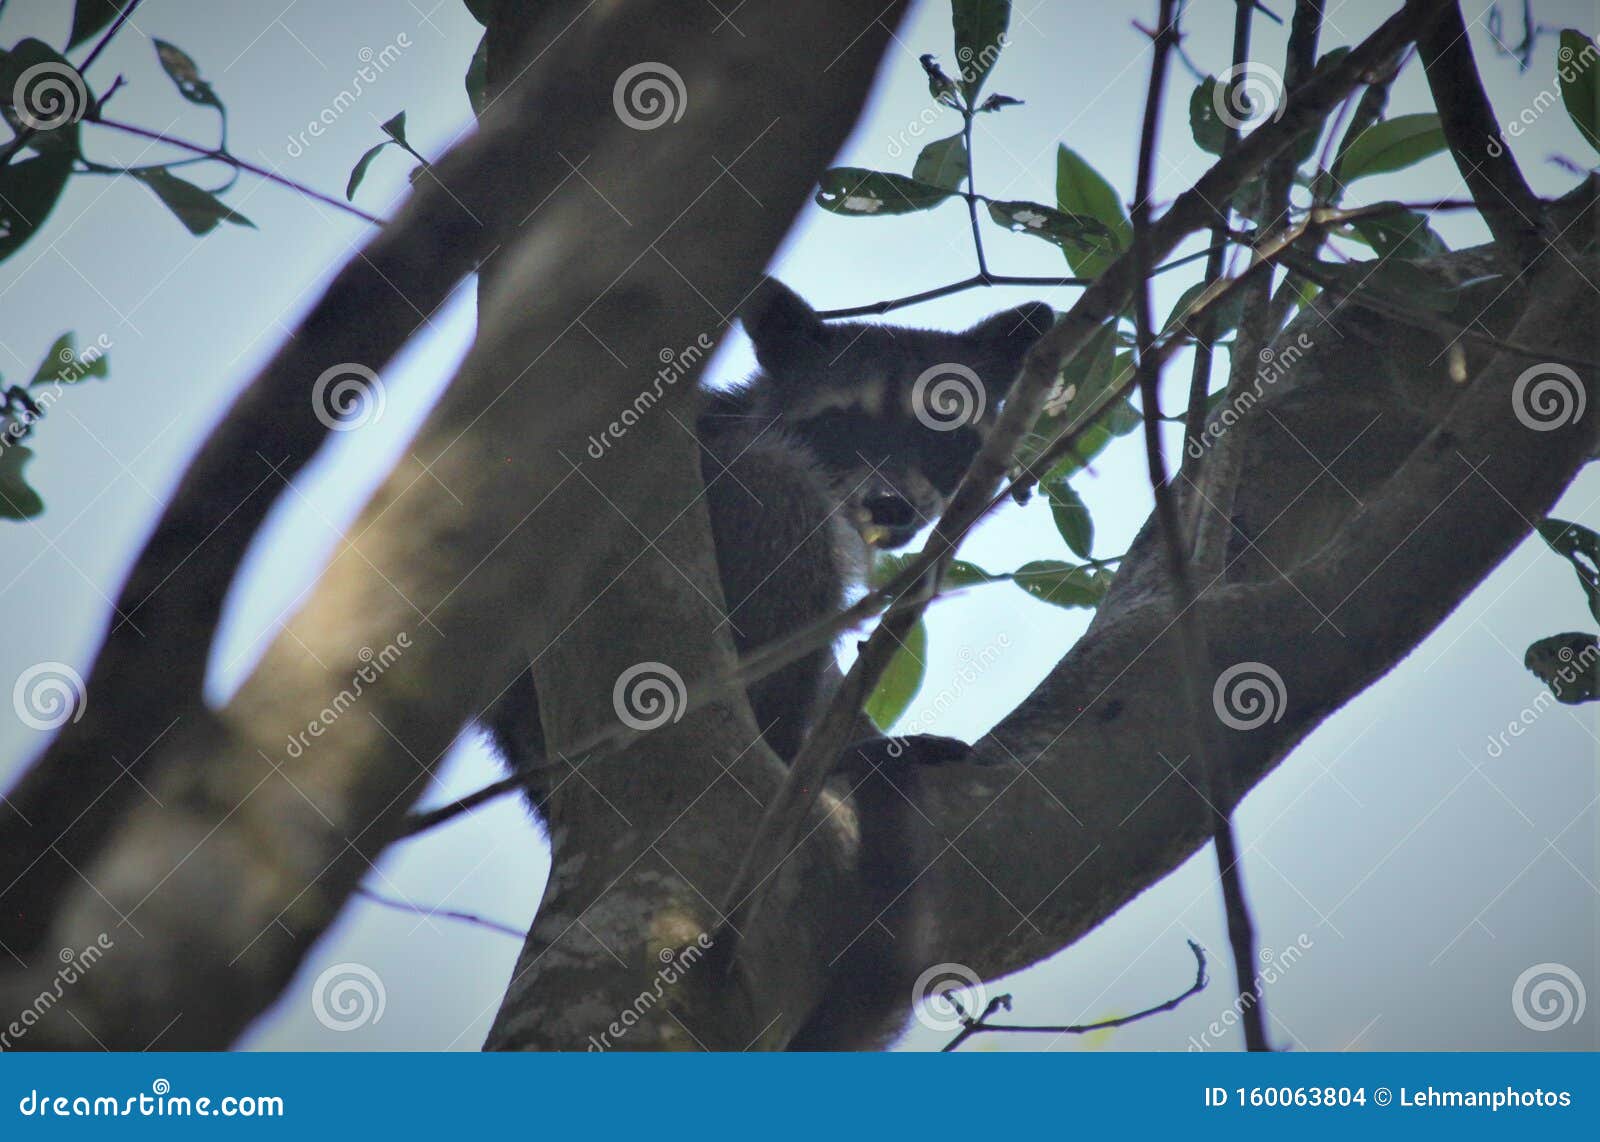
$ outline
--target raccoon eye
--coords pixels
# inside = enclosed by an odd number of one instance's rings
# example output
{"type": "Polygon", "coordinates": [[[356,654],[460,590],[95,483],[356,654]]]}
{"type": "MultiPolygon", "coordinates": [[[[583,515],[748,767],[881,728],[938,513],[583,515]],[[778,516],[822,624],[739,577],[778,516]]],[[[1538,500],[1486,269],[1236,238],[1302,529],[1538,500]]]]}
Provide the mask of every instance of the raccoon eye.
{"type": "Polygon", "coordinates": [[[884,435],[861,410],[831,409],[796,424],[795,431],[825,465],[836,470],[842,470],[861,465],[865,456],[869,464],[874,455],[882,456],[884,448],[884,435]]]}

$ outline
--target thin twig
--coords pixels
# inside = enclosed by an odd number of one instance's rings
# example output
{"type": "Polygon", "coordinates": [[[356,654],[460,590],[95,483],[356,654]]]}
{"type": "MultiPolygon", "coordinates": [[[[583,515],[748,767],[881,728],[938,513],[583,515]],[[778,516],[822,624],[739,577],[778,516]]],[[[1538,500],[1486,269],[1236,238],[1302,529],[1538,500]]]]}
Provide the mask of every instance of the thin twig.
{"type": "Polygon", "coordinates": [[[96,124],[163,144],[232,166],[294,191],[380,227],[384,220],[337,198],[323,193],[271,170],[238,158],[229,152],[206,147],[133,124],[111,119],[101,118],[92,121],[96,124]]]}
{"type": "Polygon", "coordinates": [[[510,936],[520,941],[526,938],[525,930],[471,913],[455,910],[432,907],[382,895],[363,886],[356,886],[354,894],[381,906],[430,918],[437,917],[460,922],[510,936]]]}
{"type": "Polygon", "coordinates": [[[941,1049],[942,1053],[952,1052],[969,1038],[982,1033],[1040,1033],[1081,1035],[1125,1026],[1175,1009],[1186,1000],[1204,990],[1208,984],[1206,955],[1203,948],[1192,939],[1187,942],[1196,959],[1196,978],[1188,989],[1164,1002],[1128,1015],[1087,1024],[1051,1025],[1015,1025],[986,1023],[987,1018],[1001,1009],[1010,1010],[1011,995],[1003,995],[991,1000],[979,1016],[963,1019],[963,1029],[941,1049]]]}
{"type": "MultiPolygon", "coordinates": [[[[1211,746],[1202,679],[1212,677],[1209,650],[1193,604],[1196,599],[1172,485],[1168,479],[1162,449],[1159,394],[1160,370],[1153,359],[1154,331],[1148,278],[1150,211],[1161,107],[1171,46],[1180,35],[1174,20],[1175,0],[1161,0],[1140,139],[1136,193],[1130,214],[1137,283],[1134,298],[1138,380],[1144,412],[1144,430],[1148,470],[1175,593],[1176,624],[1183,660],[1181,679],[1190,752],[1204,774],[1215,849],[1236,975],[1241,992],[1256,993],[1253,923],[1243,888],[1237,845],[1230,818],[1231,786],[1224,761],[1211,746]]],[[[1260,996],[1242,1013],[1247,1050],[1268,1050],[1260,996]]]]}
{"type": "MultiPolygon", "coordinates": [[[[1194,327],[1195,347],[1185,422],[1186,441],[1198,441],[1203,433],[1214,357],[1215,323],[1213,319],[1202,321],[1194,327]]],[[[1232,58],[1232,74],[1238,74],[1248,64],[1254,3],[1250,0],[1235,0],[1232,58]]],[[[1211,231],[1212,244],[1203,279],[1208,287],[1222,276],[1227,245],[1225,235],[1229,221],[1228,206],[1219,207],[1220,216],[1211,231]]],[[[1238,142],[1240,125],[1234,115],[1223,118],[1225,130],[1220,157],[1226,157],[1238,142]]],[[[1204,451],[1186,448],[1186,453],[1204,455],[1204,451]]]]}
{"type": "MultiPolygon", "coordinates": [[[[851,307],[819,311],[817,317],[827,320],[867,316],[881,316],[895,310],[977,288],[995,286],[1036,286],[1050,288],[1090,285],[1092,278],[1075,276],[1058,277],[1005,275],[990,273],[979,273],[961,280],[900,297],[851,307]]],[[[1153,270],[1153,276],[1158,276],[1210,255],[1211,249],[1206,249],[1167,262],[1153,270]]]]}

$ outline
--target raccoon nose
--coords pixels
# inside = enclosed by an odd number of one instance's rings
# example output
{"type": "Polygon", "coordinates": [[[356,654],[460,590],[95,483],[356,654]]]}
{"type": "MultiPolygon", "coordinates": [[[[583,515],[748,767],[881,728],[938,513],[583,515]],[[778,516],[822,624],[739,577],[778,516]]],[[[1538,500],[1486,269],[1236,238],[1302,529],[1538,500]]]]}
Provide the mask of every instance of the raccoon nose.
{"type": "Polygon", "coordinates": [[[887,528],[901,528],[914,524],[916,520],[915,512],[911,504],[903,497],[890,493],[874,493],[864,498],[862,504],[869,516],[871,523],[887,528]]]}

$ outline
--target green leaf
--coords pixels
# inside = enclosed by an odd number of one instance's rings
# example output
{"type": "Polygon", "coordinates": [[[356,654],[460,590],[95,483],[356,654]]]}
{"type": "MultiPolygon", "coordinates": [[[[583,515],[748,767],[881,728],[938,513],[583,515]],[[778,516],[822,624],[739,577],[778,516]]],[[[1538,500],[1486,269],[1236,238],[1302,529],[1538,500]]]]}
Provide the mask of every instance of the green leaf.
{"type": "Polygon", "coordinates": [[[1058,532],[1074,554],[1084,559],[1092,559],[1093,533],[1093,521],[1088,509],[1066,478],[1056,477],[1042,482],[1058,532]]]}
{"type": "Polygon", "coordinates": [[[1572,522],[1548,518],[1536,524],[1536,529],[1552,549],[1570,562],[1588,599],[1591,614],[1600,621],[1600,536],[1592,530],[1572,522]]]}
{"type": "Polygon", "coordinates": [[[948,565],[943,581],[943,586],[951,588],[960,588],[1002,581],[1009,577],[990,572],[970,562],[962,560],[952,560],[948,565]]]}
{"type": "Polygon", "coordinates": [[[1398,208],[1391,212],[1358,218],[1351,223],[1353,234],[1347,235],[1364,243],[1381,257],[1393,257],[1405,259],[1419,259],[1447,253],[1448,247],[1440,236],[1428,226],[1426,216],[1413,211],[1398,208]]]}
{"type": "Polygon", "coordinates": [[[381,129],[397,143],[403,146],[408,146],[405,134],[406,111],[402,111],[381,124],[381,129]]]}
{"type": "Polygon", "coordinates": [[[974,101],[1005,43],[1010,13],[1010,0],[952,0],[952,20],[957,64],[959,68],[962,91],[969,105],[974,101]]]}
{"type": "Polygon", "coordinates": [[[1558,701],[1570,705],[1577,705],[1600,698],[1600,641],[1592,634],[1581,632],[1568,632],[1541,639],[1529,646],[1524,659],[1525,667],[1543,682],[1558,701]]]}
{"type": "Polygon", "coordinates": [[[27,484],[23,471],[24,467],[33,456],[32,451],[19,443],[0,444],[0,518],[20,520],[36,517],[44,510],[44,503],[36,491],[27,484]]]}
{"type": "Polygon", "coordinates": [[[1189,114],[1192,138],[1201,150],[1214,155],[1221,155],[1229,130],[1228,126],[1217,113],[1217,89],[1220,82],[1213,76],[1207,76],[1197,86],[1190,99],[1189,114]]]}
{"type": "Polygon", "coordinates": [[[352,170],[347,183],[346,192],[347,201],[352,201],[355,192],[364,178],[372,162],[391,142],[387,140],[373,146],[366,151],[352,170]]]}
{"type": "Polygon", "coordinates": [[[71,50],[93,37],[106,28],[130,0],[77,0],[66,50],[71,50]]]}
{"type": "MultiPolygon", "coordinates": [[[[1223,336],[1237,328],[1242,319],[1244,291],[1234,287],[1225,298],[1205,305],[1205,314],[1209,316],[1212,339],[1223,336]]],[[[1205,295],[1221,292],[1223,281],[1211,284],[1201,281],[1189,287],[1180,297],[1163,326],[1161,333],[1165,334],[1182,325],[1186,332],[1194,333],[1193,323],[1198,322],[1200,317],[1191,317],[1190,311],[1205,295]]]]}
{"type": "Polygon", "coordinates": [[[1565,106],[1575,126],[1594,149],[1600,152],[1600,66],[1597,62],[1594,44],[1584,33],[1574,29],[1561,30],[1557,78],[1565,106]]]}
{"type": "Polygon", "coordinates": [[[920,689],[924,678],[927,649],[927,630],[920,619],[910,630],[906,639],[889,662],[874,691],[865,704],[864,711],[881,730],[887,731],[902,715],[920,689]]]}
{"type": "Polygon", "coordinates": [[[13,132],[26,135],[26,145],[35,152],[76,158],[79,153],[79,125],[83,118],[98,114],[98,106],[84,79],[74,66],[49,45],[37,39],[24,38],[8,52],[0,52],[0,115],[13,132]]]}
{"type": "Polygon", "coordinates": [[[1040,600],[1063,608],[1084,607],[1095,608],[1103,598],[1113,576],[1107,571],[1051,560],[1040,560],[1026,564],[1013,573],[1013,581],[1027,593],[1040,600]]]}
{"type": "Polygon", "coordinates": [[[19,162],[14,160],[0,169],[0,261],[10,257],[36,232],[55,205],[71,173],[73,157],[64,151],[50,151],[19,162]]]}
{"type": "Polygon", "coordinates": [[[60,376],[65,368],[75,362],[77,355],[74,333],[70,331],[60,335],[51,346],[29,382],[29,386],[53,382],[60,376]]]}
{"type": "Polygon", "coordinates": [[[488,36],[486,32],[480,40],[464,78],[465,87],[469,102],[475,116],[481,116],[487,103],[486,78],[488,36]]]}
{"type": "Polygon", "coordinates": [[[1104,227],[1110,239],[1109,246],[1099,246],[1094,249],[1066,248],[1066,256],[1075,275],[1095,277],[1119,254],[1130,248],[1132,243],[1132,228],[1119,195],[1107,180],[1077,152],[1062,144],[1057,147],[1056,201],[1060,210],[1070,215],[1092,218],[1104,227]]]}
{"type": "Polygon", "coordinates": [[[1443,151],[1447,145],[1439,117],[1436,113],[1428,112],[1400,116],[1376,123],[1351,142],[1336,165],[1336,176],[1345,183],[1364,177],[1404,169],[1443,151]]]}
{"type": "Polygon", "coordinates": [[[1091,216],[1070,214],[1036,202],[1020,201],[990,201],[987,205],[991,219],[1012,232],[1029,234],[1053,243],[1063,250],[1071,264],[1074,257],[1106,258],[1114,255],[1115,241],[1107,227],[1091,216]]]}
{"type": "Polygon", "coordinates": [[[254,228],[253,222],[229,207],[213,194],[172,174],[163,167],[129,173],[150,188],[193,235],[202,236],[210,232],[222,221],[254,228]]]}
{"type": "Polygon", "coordinates": [[[842,166],[823,172],[816,198],[817,204],[833,213],[854,216],[892,215],[930,209],[952,196],[950,190],[900,175],[842,166]]]}
{"type": "Polygon", "coordinates": [[[962,133],[958,132],[951,136],[928,143],[922,150],[913,166],[912,177],[919,182],[957,192],[968,175],[968,158],[962,133]]]}
{"type": "Polygon", "coordinates": [[[163,69],[176,86],[183,98],[190,102],[223,110],[223,105],[208,82],[202,78],[197,64],[189,55],[175,45],[160,39],[153,39],[159,62],[163,69]]]}

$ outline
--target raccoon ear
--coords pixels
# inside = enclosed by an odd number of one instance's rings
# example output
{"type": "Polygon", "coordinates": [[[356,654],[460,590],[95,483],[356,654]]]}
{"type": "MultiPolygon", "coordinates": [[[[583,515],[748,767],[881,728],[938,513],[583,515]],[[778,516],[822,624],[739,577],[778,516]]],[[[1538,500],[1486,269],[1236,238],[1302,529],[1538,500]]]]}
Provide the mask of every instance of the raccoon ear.
{"type": "Polygon", "coordinates": [[[822,346],[823,326],[815,311],[799,296],[776,279],[766,278],[742,308],[740,316],[753,343],[758,362],[770,374],[779,374],[815,355],[822,346]]]}
{"type": "Polygon", "coordinates": [[[986,357],[982,375],[1003,390],[1011,385],[1020,369],[1023,358],[1033,345],[1054,323],[1056,314],[1050,306],[1041,302],[1034,302],[992,315],[971,328],[964,335],[980,346],[986,357]]]}

